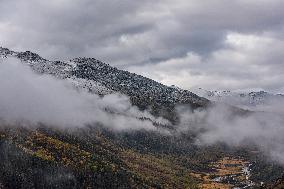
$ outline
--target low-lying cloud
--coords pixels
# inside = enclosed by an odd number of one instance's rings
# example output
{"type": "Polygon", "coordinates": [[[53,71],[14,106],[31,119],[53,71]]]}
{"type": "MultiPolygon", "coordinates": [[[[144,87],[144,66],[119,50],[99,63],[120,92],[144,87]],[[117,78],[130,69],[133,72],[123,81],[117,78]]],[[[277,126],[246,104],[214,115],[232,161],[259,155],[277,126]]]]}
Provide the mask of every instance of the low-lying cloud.
{"type": "Polygon", "coordinates": [[[181,118],[181,122],[179,128],[179,132],[192,132],[197,133],[196,144],[201,145],[209,145],[221,142],[233,147],[247,145],[253,145],[259,148],[259,150],[269,156],[274,160],[276,160],[283,164],[284,164],[284,122],[283,114],[260,112],[256,112],[238,113],[230,107],[225,105],[218,105],[206,110],[196,110],[192,112],[190,109],[183,107],[178,108],[181,118]]]}
{"type": "MultiPolygon", "coordinates": [[[[32,124],[43,123],[51,126],[66,127],[82,127],[86,125],[99,123],[107,127],[117,131],[126,130],[139,130],[143,129],[153,131],[158,131],[169,134],[167,130],[157,129],[153,122],[168,124],[167,120],[160,118],[156,118],[146,111],[141,111],[136,107],[131,105],[128,97],[120,94],[112,94],[101,97],[84,91],[76,90],[71,83],[64,80],[58,80],[51,76],[47,75],[39,75],[35,73],[27,66],[14,59],[3,59],[0,63],[0,120],[4,123],[10,124],[25,123],[32,124]],[[142,120],[138,118],[150,118],[142,120]]],[[[206,110],[191,110],[187,107],[178,107],[177,112],[180,116],[180,124],[176,126],[179,133],[193,132],[197,134],[195,140],[197,145],[206,145],[222,142],[232,146],[252,144],[256,146],[263,152],[284,165],[284,123],[283,112],[279,103],[277,107],[270,106],[271,113],[259,112],[237,113],[236,109],[233,111],[231,107],[223,105],[217,105],[206,110]]]]}
{"type": "Polygon", "coordinates": [[[157,130],[152,121],[157,122],[166,122],[164,119],[152,117],[151,113],[139,111],[137,107],[131,105],[129,98],[120,94],[113,94],[107,95],[103,98],[93,94],[82,91],[75,90],[72,84],[64,80],[58,80],[51,76],[47,75],[39,75],[35,73],[27,66],[14,59],[3,59],[0,63],[0,117],[1,121],[10,124],[24,122],[33,124],[42,123],[55,126],[76,127],[83,126],[87,124],[100,123],[115,130],[135,129],[157,130]],[[150,119],[142,121],[136,118],[146,118],[150,119]]]}

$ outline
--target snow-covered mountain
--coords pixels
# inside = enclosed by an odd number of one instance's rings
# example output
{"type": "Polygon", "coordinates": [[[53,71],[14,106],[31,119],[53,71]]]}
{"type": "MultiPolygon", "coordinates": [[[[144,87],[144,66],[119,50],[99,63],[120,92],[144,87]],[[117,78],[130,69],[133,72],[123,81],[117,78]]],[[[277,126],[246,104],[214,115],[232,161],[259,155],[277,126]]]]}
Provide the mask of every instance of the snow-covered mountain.
{"type": "Polygon", "coordinates": [[[131,101],[136,105],[143,109],[150,108],[172,107],[177,104],[189,104],[195,107],[201,107],[209,103],[208,99],[212,101],[220,102],[246,109],[252,110],[271,111],[271,106],[275,107],[275,104],[284,104],[284,94],[273,94],[263,91],[242,93],[229,91],[211,91],[200,88],[195,88],[191,89],[192,92],[173,86],[167,86],[145,77],[115,68],[94,58],[76,58],[69,61],[53,61],[45,59],[35,53],[29,51],[23,52],[17,52],[4,48],[0,47],[0,57],[3,58],[12,57],[18,59],[23,63],[30,66],[35,71],[42,74],[50,74],[58,78],[66,80],[70,82],[76,87],[94,93],[101,95],[117,92],[124,94],[130,97],[131,101]]]}
{"type": "Polygon", "coordinates": [[[263,91],[251,92],[235,92],[227,90],[221,91],[211,91],[200,88],[196,88],[198,89],[192,89],[192,91],[196,94],[200,96],[208,99],[212,101],[225,103],[230,105],[237,106],[241,108],[252,110],[267,111],[272,111],[271,108],[276,106],[278,104],[284,104],[284,95],[282,94],[274,94],[267,92],[263,91]]]}
{"type": "Polygon", "coordinates": [[[132,102],[139,107],[143,109],[148,108],[150,105],[153,110],[153,107],[170,107],[179,104],[189,104],[194,107],[201,107],[209,103],[207,99],[200,97],[189,91],[167,86],[145,77],[126,71],[120,70],[107,64],[93,58],[76,58],[69,61],[53,61],[47,60],[34,53],[29,51],[23,52],[18,52],[12,51],[6,48],[0,48],[0,57],[4,58],[13,57],[30,66],[36,72],[44,74],[51,74],[58,78],[67,80],[73,83],[76,87],[81,88],[100,95],[104,95],[109,93],[118,92],[129,96],[132,102]]]}

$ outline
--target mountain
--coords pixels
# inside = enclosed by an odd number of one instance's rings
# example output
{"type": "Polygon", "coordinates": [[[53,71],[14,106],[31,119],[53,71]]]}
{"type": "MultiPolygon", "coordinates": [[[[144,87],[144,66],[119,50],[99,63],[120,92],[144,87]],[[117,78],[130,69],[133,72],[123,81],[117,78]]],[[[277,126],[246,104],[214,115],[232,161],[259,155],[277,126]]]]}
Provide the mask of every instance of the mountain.
{"type": "Polygon", "coordinates": [[[0,48],[0,57],[13,57],[22,61],[23,63],[28,65],[35,71],[42,74],[51,74],[58,78],[67,80],[75,85],[76,87],[85,89],[92,93],[103,95],[115,92],[118,92],[129,96],[133,104],[143,110],[147,109],[151,109],[153,114],[163,116],[175,122],[175,117],[172,116],[174,107],[179,104],[187,104],[194,108],[207,106],[210,102],[206,99],[198,96],[192,92],[167,86],[145,77],[126,71],[120,70],[107,64],[93,58],[78,58],[68,61],[53,61],[47,60],[34,53],[29,51],[23,52],[15,52],[5,48],[0,48]]]}
{"type": "Polygon", "coordinates": [[[251,92],[235,92],[227,90],[221,91],[211,91],[200,88],[199,88],[191,90],[195,93],[200,96],[216,102],[220,102],[235,106],[245,109],[260,111],[263,110],[268,110],[269,112],[269,107],[270,105],[284,102],[284,95],[282,94],[274,94],[267,92],[263,91],[251,92]]]}
{"type": "MultiPolygon", "coordinates": [[[[4,58],[11,57],[19,60],[39,74],[48,74],[73,84],[75,88],[103,96],[112,93],[121,93],[129,97],[133,105],[137,106],[141,110],[149,110],[153,116],[161,116],[171,121],[170,134],[145,129],[116,132],[111,129],[100,124],[89,124],[84,127],[72,128],[58,128],[42,123],[31,126],[19,122],[12,125],[0,121],[0,188],[258,188],[263,184],[273,184],[283,174],[284,168],[280,165],[270,161],[253,146],[244,146],[232,147],[220,142],[212,145],[199,145],[195,143],[198,133],[193,131],[179,132],[177,128],[179,116],[175,109],[177,105],[190,105],[192,109],[204,109],[211,106],[212,102],[189,91],[170,86],[166,86],[157,82],[139,75],[118,69],[93,58],[78,58],[68,61],[53,61],[47,60],[32,52],[17,52],[4,48],[0,48],[0,56],[4,58]]],[[[145,121],[141,116],[134,119],[145,121]]],[[[162,126],[156,123],[157,127],[162,126]]]]}

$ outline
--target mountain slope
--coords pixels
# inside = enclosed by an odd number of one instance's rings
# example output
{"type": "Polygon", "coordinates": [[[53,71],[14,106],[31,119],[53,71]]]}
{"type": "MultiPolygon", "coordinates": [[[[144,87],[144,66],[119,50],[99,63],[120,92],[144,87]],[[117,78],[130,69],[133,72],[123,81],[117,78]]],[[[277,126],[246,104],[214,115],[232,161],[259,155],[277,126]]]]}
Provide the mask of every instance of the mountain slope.
{"type": "Polygon", "coordinates": [[[102,95],[117,92],[124,94],[130,97],[132,103],[142,109],[150,109],[153,114],[164,116],[174,121],[174,117],[169,115],[174,113],[173,107],[178,104],[186,104],[190,105],[194,108],[200,107],[204,107],[209,104],[208,100],[197,95],[189,91],[166,86],[155,81],[142,76],[115,68],[111,66],[93,58],[76,58],[72,60],[64,62],[62,61],[53,61],[47,60],[34,53],[29,51],[23,52],[15,52],[5,48],[0,48],[0,57],[13,57],[18,59],[29,66],[38,73],[51,74],[61,79],[65,79],[71,82],[76,86],[97,94],[102,95]]]}

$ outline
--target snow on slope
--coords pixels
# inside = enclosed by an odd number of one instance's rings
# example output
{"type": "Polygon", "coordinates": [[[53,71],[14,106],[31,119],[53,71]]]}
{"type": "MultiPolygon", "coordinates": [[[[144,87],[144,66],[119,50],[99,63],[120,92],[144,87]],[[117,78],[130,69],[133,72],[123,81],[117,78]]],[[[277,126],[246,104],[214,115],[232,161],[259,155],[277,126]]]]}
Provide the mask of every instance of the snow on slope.
{"type": "Polygon", "coordinates": [[[277,108],[277,109],[282,108],[277,106],[277,104],[282,105],[280,104],[284,104],[284,95],[282,94],[274,94],[263,91],[253,92],[234,92],[226,90],[222,91],[210,91],[199,88],[197,89],[192,89],[192,91],[196,93],[198,95],[213,101],[225,103],[231,105],[237,106],[241,108],[252,110],[263,111],[270,111],[274,112],[272,108],[278,107],[277,108]]]}
{"type": "Polygon", "coordinates": [[[145,106],[149,106],[149,103],[168,105],[169,104],[190,104],[196,107],[204,106],[210,102],[206,99],[200,97],[189,91],[166,86],[160,83],[136,74],[121,70],[120,70],[93,58],[78,58],[68,61],[53,61],[47,60],[34,53],[29,51],[23,52],[15,52],[8,49],[0,47],[0,57],[4,58],[7,57],[13,57],[19,59],[24,63],[29,65],[33,70],[39,73],[50,74],[60,79],[65,79],[73,83],[76,87],[85,89],[86,90],[101,95],[117,92],[128,95],[130,98],[135,99],[141,103],[146,103],[145,106]]]}

